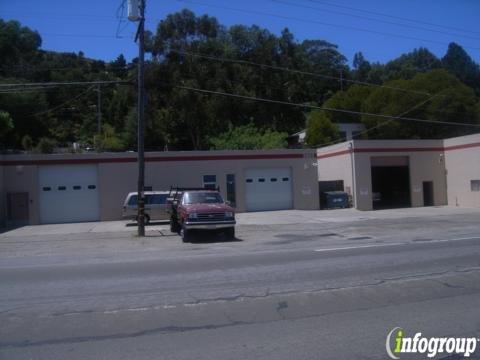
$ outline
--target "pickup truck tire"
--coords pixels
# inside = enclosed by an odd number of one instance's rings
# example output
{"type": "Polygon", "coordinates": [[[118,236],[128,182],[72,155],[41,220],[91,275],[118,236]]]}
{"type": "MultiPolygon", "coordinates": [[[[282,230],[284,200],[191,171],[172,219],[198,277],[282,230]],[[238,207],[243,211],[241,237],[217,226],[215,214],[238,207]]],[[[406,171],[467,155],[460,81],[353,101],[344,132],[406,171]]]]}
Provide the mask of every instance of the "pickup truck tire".
{"type": "Polygon", "coordinates": [[[233,227],[229,228],[227,228],[225,232],[225,233],[227,237],[227,238],[231,239],[235,239],[235,228],[233,227]]]}
{"type": "Polygon", "coordinates": [[[180,233],[182,240],[183,243],[191,242],[192,238],[192,234],[191,231],[188,230],[183,227],[182,226],[180,233]]]}

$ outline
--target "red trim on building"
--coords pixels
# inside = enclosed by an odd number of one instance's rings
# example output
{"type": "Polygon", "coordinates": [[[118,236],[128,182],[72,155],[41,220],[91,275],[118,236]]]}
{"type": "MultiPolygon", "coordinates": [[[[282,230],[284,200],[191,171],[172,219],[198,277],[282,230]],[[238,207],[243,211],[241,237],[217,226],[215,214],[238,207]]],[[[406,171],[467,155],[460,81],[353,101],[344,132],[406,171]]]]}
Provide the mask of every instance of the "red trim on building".
{"type": "Polygon", "coordinates": [[[414,148],[355,148],[354,151],[355,153],[376,152],[425,152],[440,151],[444,151],[444,147],[426,147],[424,148],[418,147],[414,148]]]}
{"type": "Polygon", "coordinates": [[[476,147],[480,147],[480,142],[476,142],[478,143],[463,144],[459,145],[454,145],[445,147],[444,150],[447,151],[463,149],[476,147]]]}
{"type": "MultiPolygon", "coordinates": [[[[198,161],[239,160],[252,160],[275,159],[299,159],[303,158],[303,154],[265,154],[251,155],[245,154],[243,155],[201,155],[197,156],[193,155],[189,156],[154,156],[145,158],[145,162],[164,162],[187,161],[198,161]]],[[[136,156],[131,158],[100,158],[78,159],[62,159],[28,160],[6,160],[0,161],[0,165],[6,166],[27,165],[54,165],[77,164],[89,164],[112,163],[132,163],[137,162],[136,156]]]]}
{"type": "Polygon", "coordinates": [[[334,157],[342,155],[351,153],[351,150],[349,149],[345,150],[339,151],[336,152],[330,153],[325,154],[317,155],[317,159],[321,159],[325,158],[334,157]]]}
{"type": "MultiPolygon", "coordinates": [[[[480,147],[480,143],[471,143],[469,144],[465,144],[443,147],[428,147],[420,148],[422,147],[410,148],[354,148],[353,151],[355,153],[376,153],[383,152],[387,153],[392,152],[420,152],[443,151],[448,151],[464,149],[469,148],[480,147]]],[[[324,154],[317,155],[317,159],[321,159],[343,155],[351,152],[351,149],[324,154]]]]}

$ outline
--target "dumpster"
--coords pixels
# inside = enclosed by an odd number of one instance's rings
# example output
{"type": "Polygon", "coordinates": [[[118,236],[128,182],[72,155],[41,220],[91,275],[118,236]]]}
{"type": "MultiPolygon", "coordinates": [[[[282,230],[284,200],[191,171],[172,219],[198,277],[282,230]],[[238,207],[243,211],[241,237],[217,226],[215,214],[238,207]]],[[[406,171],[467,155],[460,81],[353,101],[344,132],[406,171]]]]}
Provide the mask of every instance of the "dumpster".
{"type": "Polygon", "coordinates": [[[328,209],[349,208],[349,198],[347,193],[342,191],[329,191],[321,193],[321,200],[320,204],[322,209],[328,209]]]}

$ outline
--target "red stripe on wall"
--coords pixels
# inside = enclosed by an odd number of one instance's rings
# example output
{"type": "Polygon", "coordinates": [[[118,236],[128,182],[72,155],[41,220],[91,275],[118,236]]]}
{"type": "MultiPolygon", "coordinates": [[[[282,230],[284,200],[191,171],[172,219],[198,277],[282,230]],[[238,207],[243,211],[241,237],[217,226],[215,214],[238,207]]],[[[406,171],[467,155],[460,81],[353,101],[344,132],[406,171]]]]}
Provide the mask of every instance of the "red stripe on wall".
{"type": "Polygon", "coordinates": [[[480,142],[477,143],[465,144],[449,146],[444,148],[446,152],[447,151],[456,150],[470,148],[476,147],[480,147],[480,142]]]}
{"type": "Polygon", "coordinates": [[[338,156],[346,154],[349,154],[351,152],[349,148],[348,150],[344,150],[331,153],[324,154],[318,155],[317,154],[317,159],[321,159],[325,158],[338,156]]]}
{"type": "MultiPolygon", "coordinates": [[[[387,153],[392,152],[420,152],[443,151],[448,151],[464,149],[478,147],[480,147],[480,143],[473,143],[467,144],[458,145],[443,147],[426,147],[422,148],[418,147],[414,148],[357,148],[353,149],[353,153],[374,153],[383,152],[387,153]]],[[[343,150],[341,151],[324,154],[317,155],[317,159],[321,159],[326,158],[338,156],[350,153],[350,150],[343,150]]]]}
{"type": "MultiPolygon", "coordinates": [[[[146,157],[145,162],[164,162],[187,161],[199,161],[238,160],[289,159],[299,159],[303,158],[303,154],[266,154],[250,155],[247,154],[243,155],[212,155],[190,156],[168,156],[146,157]]],[[[91,158],[89,159],[59,159],[37,160],[6,160],[0,161],[0,165],[8,166],[25,165],[51,165],[74,164],[89,164],[112,163],[132,163],[137,162],[137,158],[91,158]]]]}

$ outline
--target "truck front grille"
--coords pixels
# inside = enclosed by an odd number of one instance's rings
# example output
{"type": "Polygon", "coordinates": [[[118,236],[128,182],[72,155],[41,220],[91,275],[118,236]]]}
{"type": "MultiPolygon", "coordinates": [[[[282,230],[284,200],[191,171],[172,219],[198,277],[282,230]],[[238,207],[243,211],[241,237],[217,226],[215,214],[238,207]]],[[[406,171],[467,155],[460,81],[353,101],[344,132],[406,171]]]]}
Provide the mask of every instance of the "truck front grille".
{"type": "Polygon", "coordinates": [[[225,220],[225,213],[201,213],[197,214],[198,221],[220,221],[225,220]]]}

